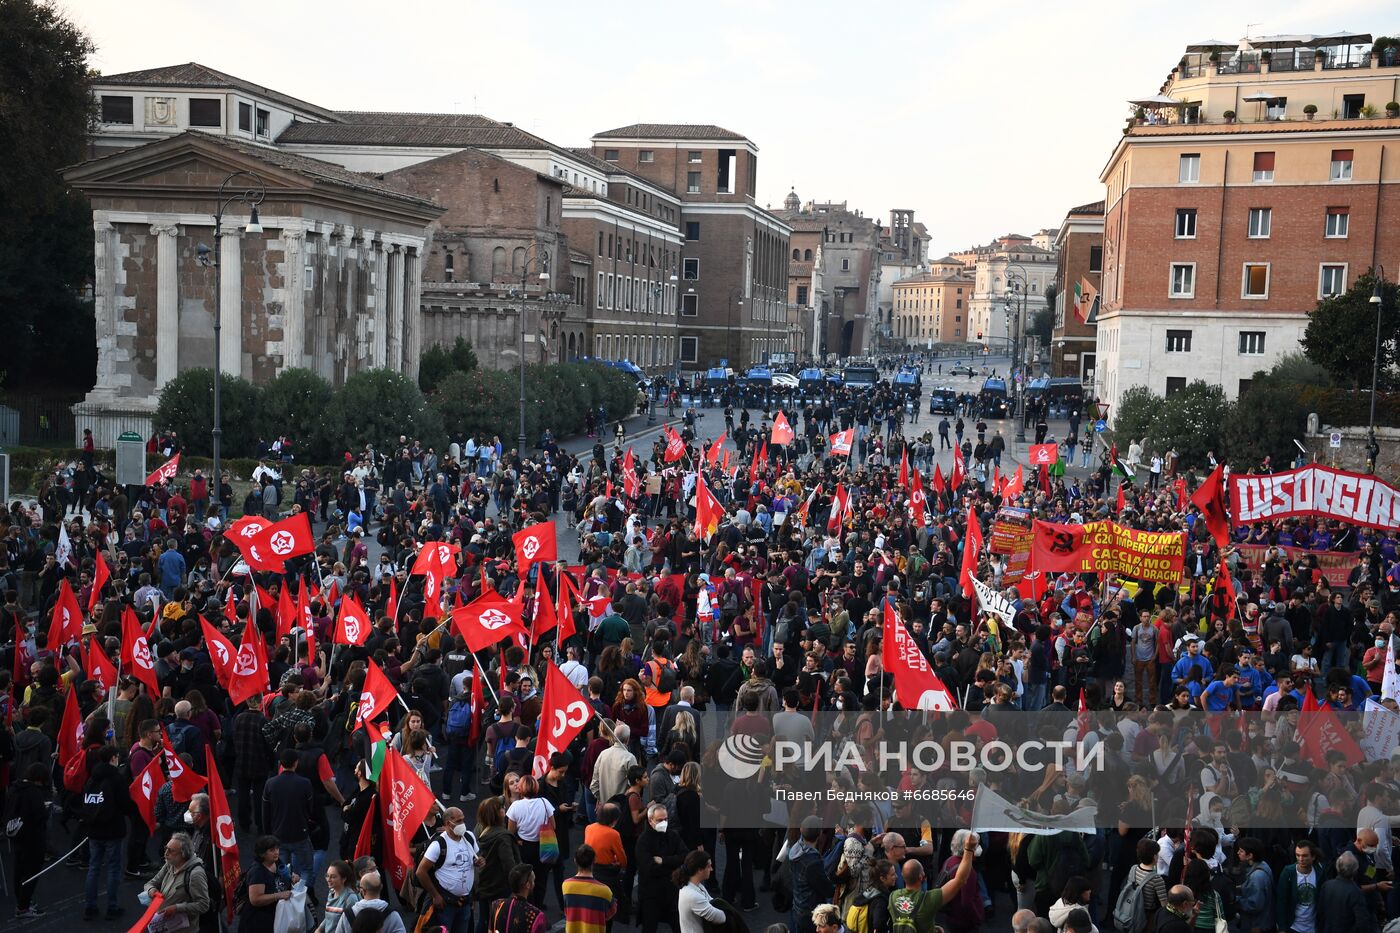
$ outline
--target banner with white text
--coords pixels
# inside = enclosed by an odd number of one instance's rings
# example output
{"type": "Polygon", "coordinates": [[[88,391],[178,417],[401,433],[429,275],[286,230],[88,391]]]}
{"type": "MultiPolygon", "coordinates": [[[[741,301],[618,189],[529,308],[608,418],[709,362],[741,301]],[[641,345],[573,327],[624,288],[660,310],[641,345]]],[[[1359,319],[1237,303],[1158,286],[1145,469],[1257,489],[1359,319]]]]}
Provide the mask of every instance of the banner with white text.
{"type": "Polygon", "coordinates": [[[1373,476],[1348,472],[1316,464],[1272,474],[1235,474],[1230,477],[1231,522],[1237,526],[1293,517],[1318,517],[1344,521],[1357,525],[1389,530],[1400,529],[1400,491],[1373,476]]]}

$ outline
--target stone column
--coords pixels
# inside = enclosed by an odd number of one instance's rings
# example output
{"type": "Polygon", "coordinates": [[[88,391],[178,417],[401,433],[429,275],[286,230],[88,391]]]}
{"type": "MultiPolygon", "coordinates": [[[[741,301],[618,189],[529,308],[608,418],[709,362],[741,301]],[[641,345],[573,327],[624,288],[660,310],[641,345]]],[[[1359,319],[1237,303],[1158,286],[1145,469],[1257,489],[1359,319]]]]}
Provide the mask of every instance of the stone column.
{"type": "Polygon", "coordinates": [[[389,246],[387,286],[385,290],[388,302],[388,323],[386,335],[386,367],[395,371],[401,371],[403,358],[405,257],[403,247],[395,244],[389,246]]]}
{"type": "Polygon", "coordinates": [[[222,372],[235,376],[241,376],[243,329],[241,246],[242,230],[235,228],[221,232],[219,245],[221,337],[220,350],[220,367],[222,372]]]}
{"type": "Polygon", "coordinates": [[[340,317],[335,323],[335,331],[338,335],[337,350],[343,350],[342,361],[345,377],[357,370],[358,316],[356,312],[355,285],[359,250],[355,226],[342,224],[338,232],[340,243],[338,268],[342,284],[340,291],[341,298],[340,317]]]}
{"type": "Polygon", "coordinates": [[[98,351],[96,387],[113,387],[116,365],[117,315],[116,288],[117,239],[114,224],[103,219],[94,219],[95,280],[94,287],[96,340],[98,351]]]}
{"type": "Polygon", "coordinates": [[[282,229],[281,234],[284,249],[285,283],[283,326],[282,370],[303,365],[303,351],[305,335],[305,285],[304,270],[306,261],[305,250],[306,233],[304,229],[282,229]]]}
{"type": "Polygon", "coordinates": [[[371,366],[375,368],[383,368],[386,364],[386,341],[388,334],[388,296],[387,292],[388,278],[388,254],[382,241],[377,237],[373,247],[373,280],[371,313],[372,323],[371,366]]]}
{"type": "Polygon", "coordinates": [[[410,250],[407,257],[407,267],[405,273],[405,301],[404,318],[406,323],[404,340],[403,373],[417,380],[422,338],[421,295],[421,272],[422,260],[421,245],[410,250]]]}
{"type": "Polygon", "coordinates": [[[151,224],[151,233],[157,237],[157,297],[156,320],[156,377],[155,386],[157,392],[178,374],[179,362],[178,256],[177,247],[178,225],[166,223],[151,224]]]}

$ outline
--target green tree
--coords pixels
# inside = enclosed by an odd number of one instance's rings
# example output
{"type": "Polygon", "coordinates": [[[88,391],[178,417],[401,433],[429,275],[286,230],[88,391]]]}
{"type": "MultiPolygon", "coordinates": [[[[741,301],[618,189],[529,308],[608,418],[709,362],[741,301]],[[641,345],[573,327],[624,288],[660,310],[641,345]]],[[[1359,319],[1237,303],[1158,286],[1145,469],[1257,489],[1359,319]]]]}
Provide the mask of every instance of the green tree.
{"type": "Polygon", "coordinates": [[[1196,380],[1166,398],[1157,422],[1149,432],[1151,443],[1145,455],[1153,451],[1164,453],[1169,449],[1175,449],[1185,466],[1204,465],[1207,452],[1214,451],[1219,455],[1223,449],[1223,430],[1230,407],[1221,386],[1196,380]]]}
{"type": "Polygon", "coordinates": [[[317,427],[334,396],[334,390],[331,384],[317,373],[305,368],[290,368],[280,373],[262,388],[259,412],[259,431],[268,441],[280,435],[291,437],[297,447],[305,445],[314,438],[317,427]]]}
{"type": "Polygon", "coordinates": [[[426,393],[432,392],[441,380],[450,373],[456,371],[468,372],[478,368],[478,360],[470,342],[459,336],[451,347],[436,345],[425,350],[420,357],[419,374],[419,388],[426,393]]]}
{"type": "Polygon", "coordinates": [[[1326,370],[1310,359],[1302,352],[1294,351],[1280,356],[1266,376],[1274,381],[1299,385],[1323,387],[1331,387],[1332,381],[1326,370]]]}
{"type": "Polygon", "coordinates": [[[1112,416],[1111,442],[1117,445],[1121,454],[1126,453],[1127,447],[1133,440],[1140,440],[1149,435],[1165,404],[1165,400],[1146,386],[1134,386],[1123,393],[1112,416]]]}
{"type": "Polygon", "coordinates": [[[92,216],[85,197],[68,189],[59,172],[87,158],[87,134],[94,117],[87,60],[94,48],[91,40],[53,4],[36,0],[3,0],[0,4],[0,153],[0,205],[4,205],[4,219],[0,226],[0,329],[5,335],[12,384],[90,388],[95,376],[96,348],[92,303],[82,297],[82,288],[91,278],[93,266],[92,216]]]}
{"type": "MultiPolygon", "coordinates": [[[[1307,358],[1322,367],[1338,385],[1359,388],[1370,386],[1376,353],[1377,309],[1370,301],[1375,287],[1374,273],[1369,271],[1358,277],[1346,293],[1319,301],[1309,320],[1302,343],[1307,358]]],[[[1387,282],[1383,287],[1383,300],[1380,307],[1380,385],[1392,383],[1389,372],[1397,360],[1396,332],[1400,325],[1400,313],[1397,309],[1397,285],[1387,282]]]]}
{"type": "MultiPolygon", "coordinates": [[[[156,427],[175,431],[185,451],[198,456],[212,456],[213,396],[213,371],[208,368],[193,368],[181,372],[163,387],[159,397],[156,419],[156,427]]],[[[239,377],[224,375],[221,382],[222,457],[250,457],[255,455],[261,401],[259,390],[249,382],[239,377]]]]}
{"type": "Polygon", "coordinates": [[[403,374],[384,369],[371,369],[352,374],[336,392],[324,412],[310,446],[315,457],[324,461],[337,460],[345,450],[361,449],[365,444],[382,445],[387,439],[407,435],[441,451],[447,438],[438,410],[429,405],[415,382],[403,374]]]}
{"type": "Polygon", "coordinates": [[[484,369],[470,371],[452,370],[444,376],[430,396],[430,403],[440,416],[445,430],[454,438],[474,436],[487,440],[498,435],[508,447],[513,446],[513,439],[518,432],[518,378],[515,373],[484,369]]]}
{"type": "Polygon", "coordinates": [[[1054,312],[1049,308],[1035,310],[1031,315],[1028,327],[1028,335],[1039,340],[1041,346],[1048,346],[1053,332],[1054,312]]]}
{"type": "Polygon", "coordinates": [[[1297,385],[1262,372],[1255,374],[1250,387],[1231,408],[1225,423],[1224,438],[1229,460],[1241,471],[1253,468],[1268,455],[1276,467],[1289,463],[1296,451],[1293,441],[1302,437],[1306,428],[1307,410],[1300,400],[1297,385]]]}

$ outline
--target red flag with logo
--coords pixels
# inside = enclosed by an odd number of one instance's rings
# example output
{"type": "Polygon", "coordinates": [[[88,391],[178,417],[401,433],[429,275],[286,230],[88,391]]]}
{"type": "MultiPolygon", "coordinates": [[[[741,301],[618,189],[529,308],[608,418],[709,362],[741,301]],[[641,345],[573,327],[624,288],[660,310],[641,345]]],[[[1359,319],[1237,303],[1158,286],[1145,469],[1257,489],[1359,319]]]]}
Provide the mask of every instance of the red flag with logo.
{"type": "Polygon", "coordinates": [[[811,508],[817,496],[818,489],[814,487],[811,493],[805,501],[800,506],[796,514],[796,519],[802,528],[806,527],[811,508]]]}
{"type": "Polygon", "coordinates": [[[949,491],[955,493],[960,488],[966,478],[966,467],[961,447],[953,446],[953,464],[949,479],[949,491]]]}
{"type": "Polygon", "coordinates": [[[531,641],[538,642],[542,636],[555,629],[557,625],[556,611],[552,596],[549,592],[545,575],[541,573],[538,577],[533,618],[532,622],[531,641]]]}
{"type": "Polygon", "coordinates": [[[216,630],[202,616],[200,621],[213,668],[219,683],[225,690],[229,691],[229,679],[237,652],[234,648],[231,641],[216,630]]]}
{"type": "Polygon", "coordinates": [[[177,452],[174,456],[148,475],[144,485],[148,487],[155,486],[172,479],[177,475],[181,453],[177,452]]]}
{"type": "Polygon", "coordinates": [[[666,446],[664,454],[664,462],[673,462],[681,459],[685,454],[685,444],[681,436],[672,429],[670,427],[665,428],[666,446]]]}
{"type": "Polygon", "coordinates": [[[1058,459],[1058,445],[1054,443],[1031,444],[1028,451],[1028,463],[1033,467],[1047,467],[1056,463],[1058,459]]]}
{"type": "Polygon", "coordinates": [[[69,581],[64,577],[60,582],[58,597],[52,612],[47,644],[49,649],[56,650],[62,646],[81,638],[83,614],[69,581]]]}
{"type": "Polygon", "coordinates": [[[840,530],[847,508],[849,495],[844,486],[838,483],[831,502],[827,527],[828,533],[836,533],[840,530]]]}
{"type": "Polygon", "coordinates": [[[164,776],[161,770],[161,756],[153,756],[150,762],[131,782],[129,790],[131,800],[153,835],[156,829],[155,809],[158,792],[164,781],[164,776]]]}
{"type": "Polygon", "coordinates": [[[187,767],[175,751],[164,725],[161,728],[163,747],[162,753],[166,774],[172,785],[172,797],[176,803],[187,803],[195,793],[200,792],[209,780],[191,767],[187,767]]]}
{"type": "Polygon", "coordinates": [[[1024,488],[1024,484],[1023,467],[1018,464],[1015,474],[1009,479],[1005,483],[1002,494],[1004,498],[1013,498],[1020,495],[1024,488]]]}
{"type": "Polygon", "coordinates": [[[284,561],[297,556],[314,552],[315,542],[312,532],[308,513],[302,512],[265,527],[252,541],[268,559],[284,561]]]}
{"type": "Polygon", "coordinates": [[[101,593],[110,578],[110,571],[100,551],[94,551],[94,568],[93,579],[88,602],[88,611],[92,612],[94,608],[101,600],[101,593]]]}
{"type": "Polygon", "coordinates": [[[727,436],[727,431],[724,432],[715,440],[706,453],[705,458],[708,465],[713,466],[718,462],[723,448],[723,444],[727,436]]]}
{"type": "Polygon", "coordinates": [[[542,522],[521,529],[512,536],[517,558],[518,573],[522,580],[533,564],[553,561],[557,560],[557,543],[554,525],[550,522],[542,522]]]}
{"type": "Polygon", "coordinates": [[[703,474],[697,474],[696,493],[696,515],[695,530],[697,537],[706,542],[715,532],[723,515],[723,509],[716,497],[710,491],[705,483],[703,474]]]}
{"type": "Polygon", "coordinates": [[[105,652],[98,637],[94,636],[89,642],[85,651],[85,667],[89,678],[97,682],[104,696],[108,689],[116,686],[118,677],[117,669],[105,652]]]}
{"type": "Polygon", "coordinates": [[[236,899],[234,895],[239,885],[241,871],[234,824],[227,798],[214,758],[212,745],[205,744],[206,768],[209,786],[210,810],[209,817],[213,844],[217,847],[220,861],[220,879],[224,892],[224,900],[227,910],[227,916],[231,920],[236,899]]]}
{"type": "Polygon", "coordinates": [[[397,691],[377,663],[372,659],[368,659],[366,675],[358,701],[357,714],[357,726],[372,721],[385,712],[398,696],[397,691]]]}
{"type": "Polygon", "coordinates": [[[974,592],[972,578],[976,576],[980,555],[983,545],[983,536],[978,515],[974,509],[968,515],[960,572],[960,579],[964,596],[971,599],[974,592]]]}
{"type": "Polygon", "coordinates": [[[508,636],[527,634],[521,619],[521,608],[519,604],[506,599],[494,590],[490,590],[465,606],[453,610],[451,614],[452,625],[464,638],[470,651],[476,652],[495,644],[508,636]]]}
{"type": "Polygon", "coordinates": [[[902,708],[941,711],[950,711],[957,708],[955,701],[945,685],[933,671],[918,645],[898,618],[892,605],[886,600],[884,608],[881,654],[882,668],[893,676],[896,695],[902,708]],[[918,698],[911,703],[909,698],[918,698]]]}
{"type": "Polygon", "coordinates": [[[251,618],[246,623],[240,646],[234,655],[229,671],[229,683],[227,689],[232,703],[236,707],[246,702],[250,697],[266,693],[269,685],[269,675],[265,647],[260,633],[251,618]]]}
{"type": "Polygon", "coordinates": [[[622,467],[624,493],[629,499],[636,500],[640,491],[640,481],[636,473],[634,451],[630,446],[625,455],[622,467]]]}
{"type": "Polygon", "coordinates": [[[353,595],[348,595],[341,600],[337,621],[332,640],[333,644],[361,646],[366,642],[371,630],[371,622],[366,612],[353,595]]]}
{"type": "Polygon", "coordinates": [[[851,455],[854,439],[854,428],[831,435],[829,439],[831,456],[847,456],[851,455]]]}
{"type": "Polygon", "coordinates": [[[791,443],[796,435],[782,411],[779,411],[774,419],[770,435],[772,444],[776,446],[785,446],[791,443]]]}
{"type": "Polygon", "coordinates": [[[1345,758],[1347,768],[1355,767],[1363,761],[1364,755],[1358,744],[1338,719],[1335,711],[1330,708],[1319,708],[1309,689],[1305,699],[1312,698],[1315,709],[1309,712],[1305,704],[1299,717],[1297,731],[1300,750],[1317,768],[1326,770],[1331,766],[1326,757],[1330,751],[1339,751],[1345,758]]]}
{"type": "Polygon", "coordinates": [[[268,552],[266,548],[257,543],[260,535],[271,526],[271,522],[259,516],[245,516],[230,524],[228,538],[237,548],[250,569],[261,572],[283,572],[284,562],[268,552]]]}
{"type": "Polygon", "coordinates": [[[916,528],[924,526],[926,522],[927,511],[926,497],[922,485],[920,473],[916,470],[912,475],[912,489],[910,495],[910,508],[916,528]]]}
{"type": "Polygon", "coordinates": [[[594,716],[594,708],[552,661],[546,664],[540,719],[540,736],[534,761],[534,777],[540,778],[548,768],[551,756],[566,749],[594,716]]]}
{"type": "Polygon", "coordinates": [[[385,861],[395,890],[399,888],[412,868],[410,842],[418,832],[431,809],[437,804],[431,790],[398,751],[388,747],[386,751],[379,784],[384,820],[385,861]]]}
{"type": "Polygon", "coordinates": [[[910,481],[908,458],[908,450],[907,445],[902,448],[898,479],[899,486],[903,489],[909,489],[910,481]]]}

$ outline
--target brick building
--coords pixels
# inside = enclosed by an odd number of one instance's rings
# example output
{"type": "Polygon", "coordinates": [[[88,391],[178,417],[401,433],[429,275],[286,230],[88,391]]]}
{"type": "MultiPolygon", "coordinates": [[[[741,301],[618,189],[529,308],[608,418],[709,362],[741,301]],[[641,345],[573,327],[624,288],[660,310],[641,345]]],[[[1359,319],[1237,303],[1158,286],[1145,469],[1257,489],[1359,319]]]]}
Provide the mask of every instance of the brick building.
{"type": "Polygon", "coordinates": [[[1400,265],[1400,231],[1381,219],[1395,212],[1400,167],[1393,155],[1400,140],[1400,119],[1379,117],[1379,107],[1393,99],[1400,68],[1393,57],[1371,54],[1369,35],[1319,37],[1289,36],[1248,40],[1233,52],[1192,45],[1161,89],[1162,95],[1184,102],[1131,123],[1100,176],[1106,187],[1103,278],[1097,338],[1096,394],[1113,404],[1133,385],[1169,393],[1201,377],[1221,385],[1230,399],[1246,388],[1254,372],[1267,369],[1283,354],[1296,351],[1310,312],[1322,297],[1344,291],[1366,269],[1400,265]]]}
{"type": "Polygon", "coordinates": [[[929,271],[927,258],[928,232],[924,224],[914,219],[914,211],[909,209],[891,209],[889,225],[882,228],[879,238],[879,259],[880,271],[876,301],[876,319],[887,322],[892,320],[894,304],[893,284],[903,279],[929,271]]]}
{"type": "Polygon", "coordinates": [[[1071,208],[1061,225],[1054,243],[1057,261],[1055,309],[1050,343],[1051,375],[1055,377],[1077,377],[1089,387],[1094,383],[1096,348],[1097,294],[1100,288],[1103,260],[1104,203],[1100,201],[1071,208]]]}
{"type": "MultiPolygon", "coordinates": [[[[821,359],[825,340],[821,323],[823,314],[829,309],[827,301],[829,295],[823,281],[823,239],[821,230],[813,226],[793,225],[790,241],[790,256],[788,264],[788,284],[789,330],[795,333],[792,349],[802,361],[821,359]]],[[[784,214],[794,214],[801,211],[801,202],[794,189],[784,200],[784,214]]]]}
{"type": "Polygon", "coordinates": [[[359,370],[384,367],[416,375],[420,348],[419,272],[430,223],[442,212],[435,204],[337,166],[232,138],[188,131],[131,149],[108,149],[106,155],[67,170],[65,180],[87,196],[93,208],[95,244],[94,303],[98,349],[96,386],[75,408],[77,436],[90,427],[99,446],[112,446],[122,431],[150,432],[160,389],[183,369],[214,366],[215,270],[201,263],[200,247],[217,250],[222,270],[220,370],[261,384],[292,366],[309,368],[337,384],[359,370]],[[260,210],[261,231],[246,231],[247,207],[236,203],[226,213],[217,248],[212,233],[220,184],[233,172],[254,172],[267,188],[260,210]]]}
{"type": "Polygon", "coordinates": [[[928,349],[939,343],[967,343],[968,311],[975,280],[965,265],[950,256],[932,262],[929,270],[912,275],[892,284],[892,335],[899,346],[928,349]]]}
{"type": "Polygon", "coordinates": [[[680,202],[680,227],[684,238],[680,255],[678,345],[680,366],[698,370],[726,358],[734,368],[747,368],[786,346],[789,238],[792,229],[755,202],[757,147],[742,135],[714,125],[638,123],[598,133],[591,140],[593,156],[673,193],[680,202]]]}

